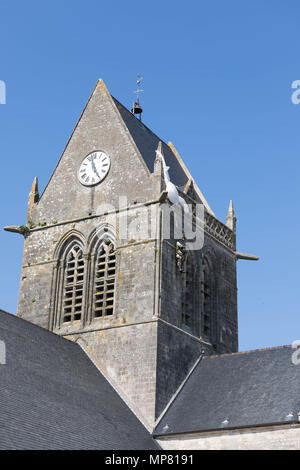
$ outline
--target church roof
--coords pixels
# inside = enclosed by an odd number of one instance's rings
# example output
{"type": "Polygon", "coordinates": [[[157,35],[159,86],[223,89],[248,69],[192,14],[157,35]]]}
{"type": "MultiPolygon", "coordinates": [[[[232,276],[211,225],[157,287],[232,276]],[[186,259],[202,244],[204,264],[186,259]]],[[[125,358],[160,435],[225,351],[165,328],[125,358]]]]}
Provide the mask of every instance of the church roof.
{"type": "MultiPolygon", "coordinates": [[[[132,114],[129,110],[113,97],[112,98],[117,107],[124,122],[132,137],[150,172],[152,173],[154,168],[154,163],[158,146],[158,144],[161,140],[158,136],[153,133],[147,126],[132,114]]],[[[166,163],[170,168],[170,176],[173,183],[179,186],[183,186],[187,183],[188,178],[182,167],[176,158],[170,147],[162,141],[163,150],[166,163]]]]}
{"type": "Polygon", "coordinates": [[[282,347],[216,356],[206,357],[198,364],[185,384],[160,421],[155,430],[154,435],[167,435],[257,426],[298,422],[298,414],[300,410],[300,365],[295,365],[292,361],[292,356],[295,351],[290,345],[282,347]]]}
{"type": "MultiPolygon", "coordinates": [[[[156,151],[160,141],[162,144],[162,148],[166,164],[169,168],[170,180],[176,185],[183,188],[192,177],[189,171],[174,147],[171,143],[167,144],[164,142],[150,129],[140,120],[114,97],[110,95],[119,112],[122,119],[132,138],[136,145],[150,172],[153,173],[156,151]]],[[[214,215],[213,212],[195,181],[194,182],[195,192],[199,199],[210,213],[214,215]]]]}
{"type": "Polygon", "coordinates": [[[119,449],[127,449],[131,450],[148,449],[160,449],[149,433],[115,390],[93,364],[79,345],[74,343],[10,314],[0,311],[0,339],[6,346],[6,365],[0,364],[0,449],[119,449]]]}

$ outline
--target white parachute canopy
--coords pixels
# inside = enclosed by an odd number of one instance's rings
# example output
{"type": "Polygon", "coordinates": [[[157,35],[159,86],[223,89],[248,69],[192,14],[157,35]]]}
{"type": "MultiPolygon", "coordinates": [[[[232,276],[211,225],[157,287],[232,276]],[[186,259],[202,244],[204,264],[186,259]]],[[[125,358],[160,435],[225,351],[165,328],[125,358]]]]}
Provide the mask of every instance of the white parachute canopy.
{"type": "Polygon", "coordinates": [[[169,168],[170,167],[166,166],[165,160],[163,154],[160,150],[156,150],[156,155],[158,155],[162,160],[163,164],[164,176],[168,198],[171,203],[175,205],[178,204],[182,207],[185,213],[189,213],[189,209],[187,204],[184,199],[180,196],[179,195],[177,188],[170,180],[169,172],[169,168]]]}

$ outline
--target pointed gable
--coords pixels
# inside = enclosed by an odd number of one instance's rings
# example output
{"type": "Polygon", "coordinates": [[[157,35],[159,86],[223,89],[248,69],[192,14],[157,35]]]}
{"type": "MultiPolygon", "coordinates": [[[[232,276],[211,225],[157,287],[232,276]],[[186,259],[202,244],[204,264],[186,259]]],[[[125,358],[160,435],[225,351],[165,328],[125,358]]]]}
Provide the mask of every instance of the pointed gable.
{"type": "Polygon", "coordinates": [[[99,80],[67,144],[50,180],[43,193],[37,206],[36,218],[44,222],[68,220],[87,216],[90,212],[94,212],[100,204],[110,204],[118,208],[118,197],[126,195],[130,203],[135,200],[142,202],[152,199],[152,185],[150,179],[150,173],[118,111],[103,81],[99,80]],[[92,188],[83,186],[78,180],[78,170],[84,158],[89,154],[96,151],[103,151],[110,157],[111,165],[108,176],[99,184],[92,188]]]}
{"type": "MultiPolygon", "coordinates": [[[[154,165],[158,144],[161,139],[156,135],[119,102],[111,96],[103,81],[99,79],[82,113],[55,169],[32,215],[35,222],[50,223],[57,221],[77,219],[94,213],[101,204],[110,204],[117,208],[119,196],[127,196],[129,204],[137,201],[143,203],[154,198],[150,176],[154,169],[154,165]],[[80,184],[77,177],[79,168],[83,160],[88,154],[98,150],[104,151],[111,158],[111,168],[109,174],[102,182],[91,189],[80,184]]],[[[172,144],[162,143],[166,163],[170,168],[171,181],[183,191],[191,176],[172,144]]],[[[209,212],[213,213],[198,187],[195,183],[197,197],[206,207],[209,212]]]]}

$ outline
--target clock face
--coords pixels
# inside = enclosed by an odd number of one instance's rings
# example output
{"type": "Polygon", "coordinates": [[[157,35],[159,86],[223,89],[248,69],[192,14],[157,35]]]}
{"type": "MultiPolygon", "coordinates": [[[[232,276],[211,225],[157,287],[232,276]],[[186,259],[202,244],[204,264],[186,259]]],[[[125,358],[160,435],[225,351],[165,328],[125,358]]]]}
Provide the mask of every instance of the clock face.
{"type": "Polygon", "coordinates": [[[82,162],[79,169],[78,176],[80,183],[86,186],[93,186],[101,182],[106,176],[110,168],[110,159],[108,155],[101,151],[96,151],[89,154],[82,162]]]}

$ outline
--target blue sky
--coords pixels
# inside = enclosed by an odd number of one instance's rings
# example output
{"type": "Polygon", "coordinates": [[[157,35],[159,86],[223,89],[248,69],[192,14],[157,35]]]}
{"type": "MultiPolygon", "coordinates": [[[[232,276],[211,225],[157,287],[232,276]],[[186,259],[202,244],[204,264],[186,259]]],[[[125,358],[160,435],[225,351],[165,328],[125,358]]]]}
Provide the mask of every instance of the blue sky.
{"type": "MultiPolygon", "coordinates": [[[[137,72],[144,76],[142,103],[144,108],[144,122],[166,141],[171,140],[179,151],[217,216],[224,221],[230,198],[234,201],[238,222],[238,250],[259,255],[260,262],[238,261],[240,350],[287,344],[300,337],[300,256],[299,235],[300,107],[291,103],[291,83],[300,78],[299,34],[300,4],[295,0],[285,2],[274,0],[161,1],[137,2],[87,0],[17,1],[1,2],[0,30],[1,52],[0,80],[5,80],[7,88],[7,104],[0,107],[1,203],[1,226],[25,223],[28,192],[35,174],[39,177],[41,190],[46,185],[68,138],[98,78],[103,78],[111,93],[129,108],[132,104],[137,72]]],[[[21,236],[1,231],[0,307],[12,312],[16,311],[23,241],[21,236]]]]}

